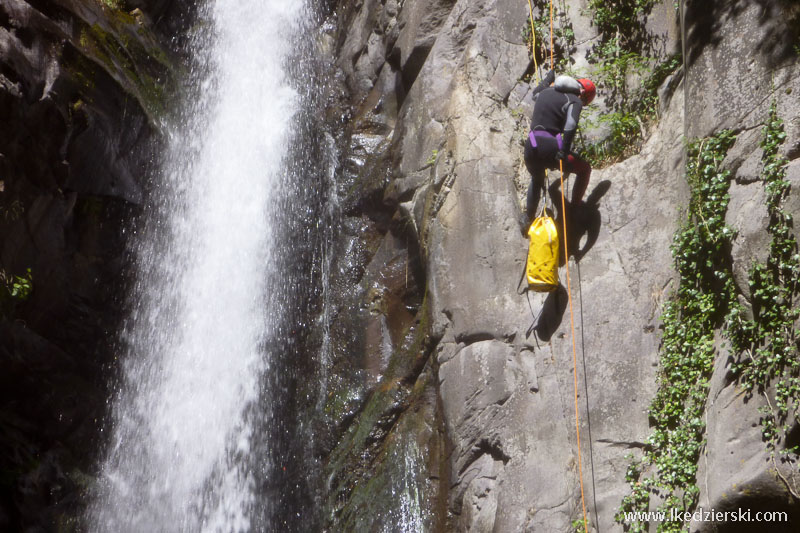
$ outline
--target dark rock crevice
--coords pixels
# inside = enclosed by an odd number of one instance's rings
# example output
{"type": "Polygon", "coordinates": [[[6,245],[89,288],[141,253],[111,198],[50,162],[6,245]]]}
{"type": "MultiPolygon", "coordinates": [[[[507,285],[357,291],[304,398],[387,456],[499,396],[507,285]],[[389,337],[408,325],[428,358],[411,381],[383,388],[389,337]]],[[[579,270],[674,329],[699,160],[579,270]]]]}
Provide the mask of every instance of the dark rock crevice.
{"type": "MultiPolygon", "coordinates": [[[[125,231],[137,214],[159,141],[139,100],[141,88],[114,76],[73,31],[92,26],[81,17],[93,12],[93,24],[113,29],[135,22],[132,14],[105,10],[98,4],[10,0],[0,7],[0,115],[4,123],[0,141],[0,265],[4,279],[31,270],[32,292],[27,300],[18,302],[0,320],[0,360],[3,390],[0,406],[0,467],[4,473],[0,493],[0,529],[18,531],[35,528],[46,531],[76,527],[84,502],[82,495],[93,482],[90,473],[109,392],[107,369],[114,357],[115,339],[125,309],[120,297],[126,283],[125,273],[130,267],[125,231]]],[[[173,43],[152,38],[154,28],[140,18],[129,48],[117,51],[136,77],[170,75],[162,61],[173,43]]]]}

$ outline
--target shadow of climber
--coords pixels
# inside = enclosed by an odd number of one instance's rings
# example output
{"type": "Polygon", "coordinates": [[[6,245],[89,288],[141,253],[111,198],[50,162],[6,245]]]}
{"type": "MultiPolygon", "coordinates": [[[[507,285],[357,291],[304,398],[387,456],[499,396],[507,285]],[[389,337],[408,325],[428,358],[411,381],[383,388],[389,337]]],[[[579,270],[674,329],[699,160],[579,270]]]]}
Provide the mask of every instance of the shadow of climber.
{"type": "Polygon", "coordinates": [[[544,303],[537,323],[534,329],[537,338],[544,342],[548,342],[561,323],[568,304],[568,295],[565,287],[560,283],[557,289],[549,293],[544,303]]]}
{"type": "MultiPolygon", "coordinates": [[[[599,209],[599,201],[607,193],[612,183],[608,180],[603,180],[594,188],[584,204],[578,207],[566,203],[569,254],[578,262],[590,250],[597,240],[601,223],[601,217],[599,209]],[[580,242],[585,234],[587,239],[581,247],[580,242]]],[[[533,329],[538,339],[547,343],[561,323],[568,304],[568,295],[564,284],[559,284],[558,289],[548,294],[537,322],[533,329]]],[[[559,183],[555,183],[550,186],[548,192],[551,198],[551,204],[555,210],[556,227],[560,230],[563,226],[563,216],[559,183]]],[[[559,266],[563,266],[566,256],[560,246],[559,266]]]]}
{"type": "MultiPolygon", "coordinates": [[[[598,237],[601,223],[601,217],[599,209],[599,201],[611,187],[611,181],[603,180],[593,190],[585,202],[577,206],[570,203],[566,203],[569,256],[574,257],[576,261],[580,261],[595,243],[598,237]],[[580,247],[580,242],[585,234],[587,238],[584,244],[580,247]]],[[[555,212],[554,217],[556,226],[561,233],[563,226],[563,217],[559,184],[557,182],[550,185],[548,192],[551,199],[551,204],[555,212]]],[[[565,262],[565,257],[562,238],[559,250],[559,266],[563,266],[565,262]]]]}
{"type": "Polygon", "coordinates": [[[592,247],[598,239],[601,223],[601,215],[599,209],[599,201],[611,187],[611,181],[603,180],[594,188],[584,204],[579,207],[573,207],[570,214],[570,206],[567,207],[569,216],[567,225],[569,250],[570,255],[574,257],[576,262],[580,261],[592,247]],[[586,239],[583,245],[580,244],[585,234],[586,239]]]}

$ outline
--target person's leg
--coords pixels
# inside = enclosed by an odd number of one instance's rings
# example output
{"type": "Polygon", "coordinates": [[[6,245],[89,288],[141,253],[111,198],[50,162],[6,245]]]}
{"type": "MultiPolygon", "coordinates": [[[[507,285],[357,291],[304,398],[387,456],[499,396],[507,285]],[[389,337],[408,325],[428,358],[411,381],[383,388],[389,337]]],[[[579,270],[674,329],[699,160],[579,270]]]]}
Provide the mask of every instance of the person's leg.
{"type": "Polygon", "coordinates": [[[544,182],[544,176],[545,170],[540,161],[538,160],[536,151],[531,145],[530,140],[526,140],[524,156],[526,167],[531,175],[531,179],[527,192],[526,213],[529,225],[535,216],[544,182]]]}

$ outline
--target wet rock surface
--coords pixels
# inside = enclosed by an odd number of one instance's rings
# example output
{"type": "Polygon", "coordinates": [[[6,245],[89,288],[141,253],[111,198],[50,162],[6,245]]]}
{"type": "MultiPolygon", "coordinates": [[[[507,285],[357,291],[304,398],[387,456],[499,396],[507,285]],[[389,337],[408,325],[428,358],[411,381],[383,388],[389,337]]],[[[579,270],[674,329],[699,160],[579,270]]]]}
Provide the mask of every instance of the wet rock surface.
{"type": "Polygon", "coordinates": [[[105,367],[113,358],[113,345],[122,310],[121,292],[127,260],[125,244],[130,221],[145,198],[146,179],[157,146],[158,114],[163,111],[171,63],[167,50],[170,13],[178,2],[110,2],[76,1],[32,2],[9,0],[0,4],[0,199],[0,271],[2,275],[0,333],[0,530],[71,531],[77,526],[84,493],[91,485],[90,464],[101,437],[99,430],[108,394],[105,367]],[[29,271],[30,294],[19,298],[6,289],[29,271]]]}

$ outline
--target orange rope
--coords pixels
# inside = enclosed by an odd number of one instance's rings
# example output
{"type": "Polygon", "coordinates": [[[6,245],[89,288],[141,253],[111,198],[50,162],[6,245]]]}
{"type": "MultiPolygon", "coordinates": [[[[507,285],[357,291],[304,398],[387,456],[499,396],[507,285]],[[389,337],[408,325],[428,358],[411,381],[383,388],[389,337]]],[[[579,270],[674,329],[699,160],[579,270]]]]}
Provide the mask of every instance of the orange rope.
{"type": "MultiPolygon", "coordinates": [[[[588,532],[588,526],[585,500],[582,470],[582,457],[580,441],[578,394],[577,371],[577,355],[575,335],[574,316],[569,269],[569,255],[566,220],[566,212],[564,188],[564,181],[563,160],[559,160],[560,177],[561,185],[562,215],[564,243],[565,262],[571,326],[573,357],[575,421],[577,442],[577,449],[581,498],[584,528],[588,532]]],[[[554,68],[553,55],[553,0],[550,0],[550,52],[551,68],[554,68]]]]}
{"type": "Polygon", "coordinates": [[[578,454],[579,476],[583,517],[586,532],[588,532],[588,526],[584,490],[582,471],[582,459],[579,423],[578,391],[577,372],[577,360],[574,318],[573,303],[571,295],[571,284],[569,270],[569,260],[564,189],[564,182],[563,161],[559,161],[561,176],[562,217],[564,241],[565,261],[571,327],[573,359],[575,420],[578,454]]]}

